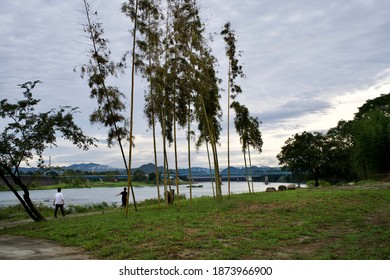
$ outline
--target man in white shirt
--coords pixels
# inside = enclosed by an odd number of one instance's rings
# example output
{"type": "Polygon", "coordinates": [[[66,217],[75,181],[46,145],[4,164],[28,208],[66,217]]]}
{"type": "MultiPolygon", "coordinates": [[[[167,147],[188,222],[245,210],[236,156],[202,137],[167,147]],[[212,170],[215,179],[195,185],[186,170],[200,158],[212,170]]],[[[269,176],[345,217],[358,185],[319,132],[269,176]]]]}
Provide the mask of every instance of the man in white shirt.
{"type": "Polygon", "coordinates": [[[55,210],[54,214],[55,218],[57,218],[57,214],[59,207],[60,209],[63,217],[64,215],[65,217],[64,212],[64,198],[62,193],[61,192],[61,188],[59,188],[58,187],[57,192],[54,197],[53,204],[54,207],[55,205],[55,210]]]}

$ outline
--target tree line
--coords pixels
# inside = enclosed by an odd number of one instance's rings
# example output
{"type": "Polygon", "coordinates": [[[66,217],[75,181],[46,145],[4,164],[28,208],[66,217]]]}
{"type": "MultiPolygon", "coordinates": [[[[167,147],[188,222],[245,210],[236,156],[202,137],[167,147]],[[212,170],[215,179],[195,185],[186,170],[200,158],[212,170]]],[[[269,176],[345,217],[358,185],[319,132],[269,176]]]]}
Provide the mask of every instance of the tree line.
{"type": "MultiPolygon", "coordinates": [[[[200,14],[198,2],[194,0],[130,0],[122,4],[121,11],[129,19],[131,44],[121,60],[116,62],[111,59],[110,41],[105,37],[103,24],[99,19],[98,14],[87,0],[83,0],[85,16],[85,21],[82,25],[90,46],[88,50],[88,61],[74,70],[79,72],[82,78],[86,79],[90,90],[90,98],[96,100],[96,107],[90,116],[90,123],[100,124],[107,128],[107,145],[118,144],[121,151],[121,156],[128,175],[128,202],[131,194],[136,212],[137,208],[132,182],[132,168],[133,148],[137,144],[133,133],[134,117],[135,75],[139,73],[147,82],[144,97],[144,112],[153,134],[153,145],[155,165],[157,175],[157,126],[161,130],[164,170],[162,183],[157,176],[156,188],[160,199],[160,184],[164,185],[164,194],[173,194],[174,190],[169,181],[168,147],[173,147],[177,204],[180,205],[177,141],[179,127],[186,131],[188,147],[188,164],[191,171],[191,141],[194,137],[197,150],[202,144],[206,146],[210,170],[214,168],[213,189],[215,184],[215,198],[222,200],[222,194],[218,152],[222,128],[221,87],[222,79],[217,77],[217,60],[213,55],[208,43],[211,39],[206,33],[200,14]],[[125,94],[112,84],[128,67],[131,72],[129,106],[125,102],[125,94]],[[129,150],[125,153],[124,146],[128,142],[129,150]],[[129,116],[124,115],[129,107],[129,116]]],[[[55,145],[57,132],[80,148],[87,149],[96,143],[96,139],[86,136],[73,120],[73,115],[78,112],[76,108],[68,107],[44,113],[35,113],[35,109],[40,100],[32,98],[32,91],[39,81],[22,84],[25,98],[15,104],[9,103],[7,99],[1,100],[1,118],[11,120],[1,134],[0,151],[0,175],[17,197],[32,219],[36,221],[45,220],[30,201],[28,187],[20,179],[20,163],[28,163],[36,155],[39,159],[39,166],[44,167],[43,152],[50,145],[55,145]],[[15,184],[22,189],[24,195],[19,195],[14,185],[6,179],[6,175],[10,176],[15,184]]],[[[250,162],[250,146],[260,152],[263,144],[259,127],[260,121],[249,114],[247,107],[239,102],[235,97],[243,91],[236,81],[237,77],[245,77],[237,57],[242,53],[236,50],[236,37],[228,21],[222,28],[220,35],[226,44],[226,53],[229,64],[227,81],[229,102],[228,107],[235,111],[234,124],[241,141],[245,164],[247,167],[247,154],[250,162]]],[[[190,200],[192,199],[191,178],[190,174],[190,200]]],[[[126,217],[129,210],[126,206],[126,217]]],[[[167,195],[164,203],[168,203],[167,195]]]]}
{"type": "Polygon", "coordinates": [[[302,180],[314,179],[318,187],[320,178],[334,184],[341,182],[348,182],[381,178],[389,176],[390,168],[390,94],[383,94],[373,100],[368,100],[360,107],[352,120],[348,121],[341,120],[336,127],[329,129],[326,133],[316,132],[304,132],[293,136],[288,139],[278,155],[279,163],[291,171],[302,180]]]}
{"type": "MultiPolygon", "coordinates": [[[[195,138],[195,145],[197,149],[202,145],[206,145],[210,168],[215,170],[214,182],[216,198],[222,199],[221,181],[219,170],[218,149],[221,131],[222,109],[220,103],[221,79],[217,77],[217,59],[213,56],[200,14],[198,2],[194,0],[156,0],[152,1],[140,0],[126,1],[122,6],[122,11],[132,24],[132,43],[131,50],[125,53],[121,62],[113,62],[110,58],[109,42],[104,36],[103,24],[97,19],[97,11],[92,11],[91,5],[85,0],[84,3],[87,22],[84,26],[84,30],[92,43],[89,62],[81,67],[81,76],[88,79],[88,83],[91,89],[91,98],[98,100],[98,107],[91,117],[91,122],[99,122],[109,128],[108,143],[112,144],[115,138],[119,144],[129,177],[128,185],[131,189],[131,162],[133,154],[133,148],[136,144],[133,134],[134,75],[138,72],[147,82],[144,98],[144,112],[153,135],[154,162],[157,167],[157,129],[161,130],[164,170],[163,182],[157,181],[157,189],[159,193],[159,183],[164,184],[164,193],[170,193],[174,191],[168,182],[170,169],[168,159],[168,147],[173,147],[175,176],[176,194],[179,199],[179,180],[177,142],[179,128],[185,130],[187,141],[187,149],[188,167],[191,171],[191,139],[195,138]],[[130,63],[131,75],[130,116],[127,120],[122,114],[126,107],[123,99],[124,95],[117,89],[108,85],[109,78],[116,75],[130,63]],[[130,141],[128,157],[124,155],[122,141],[130,141]],[[197,127],[197,133],[193,130],[197,127]]],[[[237,57],[241,54],[236,49],[236,37],[228,21],[220,33],[226,44],[226,54],[229,62],[228,73],[228,113],[231,107],[235,112],[235,128],[240,137],[244,157],[248,153],[250,162],[250,146],[261,152],[262,144],[261,133],[259,129],[260,122],[257,118],[250,116],[248,109],[234,98],[243,91],[236,81],[236,77],[245,77],[237,57]],[[235,102],[230,102],[231,97],[235,102]]],[[[192,198],[190,173],[190,199],[192,198]]],[[[228,138],[228,160],[230,164],[228,138]]]]}

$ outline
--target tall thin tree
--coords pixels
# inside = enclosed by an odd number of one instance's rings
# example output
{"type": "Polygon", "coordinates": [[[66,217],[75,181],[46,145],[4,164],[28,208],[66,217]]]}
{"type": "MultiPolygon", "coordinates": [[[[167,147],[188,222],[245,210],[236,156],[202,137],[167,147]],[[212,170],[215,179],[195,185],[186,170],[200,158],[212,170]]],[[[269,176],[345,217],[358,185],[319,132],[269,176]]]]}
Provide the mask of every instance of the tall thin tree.
{"type": "MultiPolygon", "coordinates": [[[[160,191],[159,184],[157,152],[156,135],[156,122],[157,108],[156,103],[158,103],[156,94],[158,86],[156,78],[158,68],[160,64],[161,50],[161,29],[160,27],[162,14],[161,13],[160,0],[147,1],[143,0],[139,2],[139,15],[137,27],[139,36],[137,38],[136,42],[139,52],[136,53],[136,68],[148,82],[148,87],[145,94],[145,105],[144,112],[147,119],[149,127],[152,128],[153,134],[153,144],[156,180],[156,184],[158,200],[160,206],[160,191]]],[[[128,9],[124,4],[124,11],[128,9]]]]}
{"type": "Polygon", "coordinates": [[[261,152],[262,148],[263,142],[259,128],[259,122],[257,118],[250,116],[248,108],[244,105],[240,104],[238,101],[234,101],[231,105],[235,112],[236,116],[234,122],[236,130],[240,138],[244,160],[246,172],[246,177],[248,185],[249,192],[254,192],[253,181],[252,182],[252,191],[251,188],[250,181],[252,176],[251,171],[252,167],[250,153],[250,146],[254,147],[257,151],[261,152]],[[246,155],[248,152],[249,159],[249,172],[248,169],[246,155]]]}
{"type": "MultiPolygon", "coordinates": [[[[242,92],[241,87],[237,85],[235,81],[237,77],[244,77],[244,74],[242,70],[242,67],[239,63],[238,59],[236,58],[237,54],[236,47],[236,37],[234,32],[231,28],[230,22],[227,22],[224,26],[221,34],[223,37],[226,44],[226,54],[228,58],[229,62],[228,67],[228,104],[227,127],[227,146],[228,168],[228,190],[229,196],[231,191],[230,186],[230,125],[230,99],[234,100],[237,95],[242,92]]],[[[240,52],[237,53],[240,55],[240,52]]]]}
{"type": "MultiPolygon", "coordinates": [[[[81,66],[81,78],[88,76],[88,84],[91,89],[90,97],[97,99],[98,104],[98,108],[91,114],[90,119],[91,123],[100,123],[109,128],[107,141],[109,146],[113,144],[113,139],[117,139],[120,149],[125,168],[128,172],[128,166],[123,147],[122,141],[127,139],[131,142],[130,146],[132,146],[132,135],[129,136],[129,132],[126,127],[127,121],[123,114],[126,107],[122,100],[124,96],[117,87],[107,86],[107,80],[112,76],[116,77],[118,73],[123,71],[124,66],[123,62],[115,63],[110,59],[111,52],[108,46],[109,40],[103,37],[104,31],[102,23],[97,21],[97,11],[91,11],[91,5],[85,0],[84,1],[84,6],[87,23],[83,25],[84,32],[86,32],[93,45],[89,51],[90,55],[89,63],[81,66]]],[[[137,212],[137,206],[132,184],[129,187],[133,196],[133,204],[137,212]]]]}
{"type": "Polygon", "coordinates": [[[220,103],[219,85],[220,81],[216,76],[215,68],[214,67],[216,62],[215,57],[212,56],[209,50],[205,48],[202,52],[201,59],[201,63],[199,63],[199,68],[196,72],[197,88],[197,94],[194,103],[195,116],[198,123],[198,129],[200,134],[197,146],[199,146],[202,141],[209,141],[211,146],[214,166],[214,172],[216,193],[216,197],[218,200],[222,199],[222,184],[219,169],[217,145],[220,137],[221,127],[220,121],[222,117],[222,113],[220,103]]]}

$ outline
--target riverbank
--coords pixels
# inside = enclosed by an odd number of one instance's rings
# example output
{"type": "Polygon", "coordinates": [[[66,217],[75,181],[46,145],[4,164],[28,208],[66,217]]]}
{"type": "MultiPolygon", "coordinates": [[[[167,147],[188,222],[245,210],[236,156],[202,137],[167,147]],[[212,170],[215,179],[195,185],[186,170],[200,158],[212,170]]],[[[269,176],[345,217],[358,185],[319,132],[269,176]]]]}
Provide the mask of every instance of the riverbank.
{"type": "MultiPolygon", "coordinates": [[[[85,188],[93,188],[116,187],[120,187],[127,186],[127,181],[106,182],[104,181],[97,181],[93,182],[88,182],[79,184],[69,183],[60,183],[52,185],[42,186],[38,185],[34,185],[30,187],[30,190],[54,190],[58,188],[64,189],[85,188]]],[[[146,186],[155,187],[156,185],[152,183],[148,182],[132,182],[133,187],[144,187],[146,186]]],[[[0,191],[7,191],[11,190],[6,186],[4,185],[0,185],[0,191]]]]}
{"type": "Polygon", "coordinates": [[[150,206],[139,209],[137,213],[130,209],[127,219],[124,210],[119,209],[88,216],[69,216],[40,223],[30,223],[0,230],[0,234],[18,235],[49,239],[65,246],[79,247],[94,259],[378,259],[390,259],[390,240],[388,239],[390,226],[390,184],[370,186],[305,189],[267,193],[239,194],[224,198],[219,204],[212,198],[197,198],[192,201],[182,200],[179,205],[167,206],[150,206]]]}
{"type": "MultiPolygon", "coordinates": [[[[123,185],[121,186],[98,187],[92,188],[77,188],[63,189],[62,192],[65,198],[66,209],[72,205],[79,207],[81,206],[105,203],[109,205],[115,205],[121,202],[120,197],[115,196],[123,190],[123,185]]],[[[192,188],[191,192],[189,187],[188,189],[186,184],[179,187],[179,191],[180,197],[184,195],[189,199],[192,193],[192,197],[210,196],[214,195],[212,183],[208,182],[202,182],[203,188],[192,188]]],[[[53,197],[57,190],[30,190],[30,197],[36,205],[42,205],[50,208],[53,197]]],[[[134,188],[134,194],[137,204],[146,201],[158,199],[158,191],[156,186],[150,187],[138,186],[134,188]]],[[[2,219],[1,210],[2,206],[21,205],[13,192],[0,192],[0,219],[2,219]]],[[[236,193],[243,193],[249,191],[247,182],[231,182],[231,192],[236,193]]],[[[260,183],[254,183],[254,191],[257,192],[265,191],[267,187],[273,186],[277,189],[279,184],[288,184],[286,183],[271,183],[267,185],[260,183]]],[[[160,194],[160,200],[164,200],[164,186],[160,186],[159,192],[160,194]]],[[[228,193],[227,184],[222,186],[223,195],[228,193]]],[[[176,186],[172,186],[172,189],[175,190],[175,194],[177,194],[176,186]]],[[[131,197],[130,201],[132,202],[133,198],[131,197]]]]}

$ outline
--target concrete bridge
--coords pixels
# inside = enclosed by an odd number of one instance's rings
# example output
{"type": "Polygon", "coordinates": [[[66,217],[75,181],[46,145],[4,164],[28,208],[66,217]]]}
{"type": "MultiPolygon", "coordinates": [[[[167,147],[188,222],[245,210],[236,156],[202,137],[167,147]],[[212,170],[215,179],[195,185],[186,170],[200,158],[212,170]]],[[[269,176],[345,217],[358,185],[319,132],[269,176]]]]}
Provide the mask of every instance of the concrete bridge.
{"type": "MultiPolygon", "coordinates": [[[[270,178],[279,178],[283,176],[290,176],[293,174],[288,171],[284,171],[279,168],[265,168],[253,167],[250,171],[248,167],[248,176],[251,176],[254,181],[259,181],[263,180],[267,176],[270,178]]],[[[212,176],[214,181],[214,170],[210,170],[207,168],[191,168],[191,175],[194,181],[210,181],[212,176]]],[[[90,180],[103,180],[108,177],[117,179],[118,180],[127,180],[127,174],[121,174],[119,175],[80,175],[79,177],[86,178],[90,180]]],[[[230,174],[231,180],[246,181],[246,172],[245,168],[241,168],[231,167],[230,174]]],[[[179,169],[179,177],[182,179],[189,177],[189,169],[179,169]]],[[[226,181],[228,177],[228,168],[221,170],[220,174],[223,181],[226,181]]],[[[175,176],[175,170],[170,169],[169,177],[173,179],[175,176]]],[[[164,175],[160,173],[161,178],[164,175]]]]}
{"type": "MultiPolygon", "coordinates": [[[[252,178],[253,181],[264,181],[266,176],[271,181],[277,181],[283,177],[287,178],[293,174],[288,171],[284,171],[279,168],[265,167],[252,167],[251,171],[248,170],[248,176],[252,178]]],[[[66,176],[66,178],[83,178],[91,181],[106,180],[110,181],[114,180],[127,181],[127,175],[125,174],[99,175],[101,174],[89,175],[80,174],[73,176],[66,176]]],[[[209,168],[192,168],[191,171],[192,179],[197,182],[214,180],[214,170],[211,170],[211,174],[209,168]]],[[[46,185],[56,184],[51,176],[23,176],[23,180],[29,183],[34,180],[37,184],[46,185]]],[[[246,181],[246,169],[244,168],[231,167],[230,172],[230,177],[232,181],[246,181]]],[[[189,176],[189,172],[188,169],[179,169],[179,177],[183,180],[188,180],[189,176]]],[[[222,181],[227,181],[228,175],[228,169],[226,168],[220,171],[222,181]]],[[[170,178],[175,179],[175,170],[170,170],[170,178]]],[[[57,179],[62,179],[65,177],[60,177],[57,179]]],[[[0,181],[0,185],[2,185],[1,179],[0,181]]]]}
{"type": "MultiPolygon", "coordinates": [[[[252,178],[255,181],[260,181],[264,180],[266,176],[269,177],[278,178],[284,176],[290,176],[293,174],[288,171],[284,171],[279,168],[264,168],[252,167],[252,169],[248,169],[248,176],[252,178]]],[[[211,177],[214,177],[214,170],[210,173],[209,169],[203,168],[196,168],[191,170],[191,174],[194,181],[209,181],[211,177]]],[[[245,181],[247,176],[245,168],[241,168],[231,167],[230,170],[230,176],[231,180],[245,181]]],[[[226,181],[228,177],[228,168],[221,170],[220,175],[223,181],[226,181]]],[[[179,177],[189,177],[189,173],[188,169],[179,169],[179,177]]]]}

